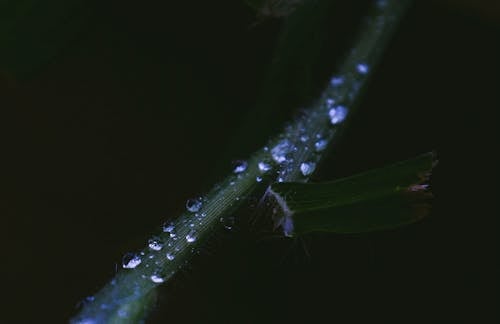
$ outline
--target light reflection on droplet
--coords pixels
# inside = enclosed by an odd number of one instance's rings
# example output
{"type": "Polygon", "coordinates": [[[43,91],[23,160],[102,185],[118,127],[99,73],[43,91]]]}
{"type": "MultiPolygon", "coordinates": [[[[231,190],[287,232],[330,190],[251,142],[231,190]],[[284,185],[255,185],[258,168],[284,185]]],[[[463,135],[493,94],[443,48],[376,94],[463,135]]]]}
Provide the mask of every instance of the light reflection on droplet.
{"type": "Polygon", "coordinates": [[[307,176],[313,173],[316,167],[316,163],[312,162],[303,162],[305,163],[301,163],[300,167],[301,173],[305,176],[307,176]]]}
{"type": "Polygon", "coordinates": [[[141,258],[137,255],[136,254],[128,253],[123,258],[123,262],[122,264],[123,268],[128,269],[133,269],[137,267],[142,262],[141,258]]]}
{"type": "Polygon", "coordinates": [[[363,74],[364,74],[368,73],[369,69],[369,66],[365,63],[360,63],[356,65],[356,69],[358,73],[363,74]]]}
{"type": "Polygon", "coordinates": [[[329,112],[330,120],[332,125],[335,125],[341,123],[347,116],[347,114],[348,112],[346,107],[340,105],[330,109],[329,112]]]}
{"type": "Polygon", "coordinates": [[[233,172],[237,174],[244,172],[247,168],[248,167],[248,163],[246,161],[240,160],[238,161],[235,162],[235,163],[233,172]]]}
{"type": "Polygon", "coordinates": [[[186,209],[189,211],[194,213],[195,212],[199,211],[202,206],[202,202],[201,198],[194,198],[192,199],[188,199],[186,203],[186,209]]]}

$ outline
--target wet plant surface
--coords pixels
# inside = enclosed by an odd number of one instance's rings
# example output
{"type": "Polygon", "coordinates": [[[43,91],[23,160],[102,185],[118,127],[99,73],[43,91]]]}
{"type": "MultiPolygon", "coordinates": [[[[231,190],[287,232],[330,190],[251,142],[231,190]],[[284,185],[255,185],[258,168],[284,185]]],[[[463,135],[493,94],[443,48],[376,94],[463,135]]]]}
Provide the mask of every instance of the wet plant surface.
{"type": "MultiPolygon", "coordinates": [[[[2,114],[2,149],[1,198],[4,293],[2,321],[10,323],[36,321],[65,322],[77,312],[77,303],[83,303],[113,277],[117,267],[140,267],[137,252],[145,246],[164,254],[168,242],[152,239],[154,233],[178,234],[169,222],[186,209],[196,215],[203,202],[196,198],[229,173],[239,174],[249,166],[242,162],[260,146],[324,87],[365,9],[363,5],[339,5],[332,15],[330,40],[312,60],[305,48],[301,58],[315,63],[304,68],[312,74],[306,90],[301,94],[302,65],[284,67],[289,73],[285,81],[275,81],[279,109],[252,113],[262,93],[281,25],[273,19],[252,26],[255,16],[244,4],[226,1],[215,4],[201,4],[197,11],[187,4],[171,4],[167,7],[142,7],[133,2],[112,3],[89,9],[78,32],[48,61],[20,57],[22,64],[11,64],[12,57],[1,56],[0,87],[2,114]]],[[[419,223],[398,230],[359,235],[312,234],[298,240],[277,238],[270,228],[262,224],[251,197],[239,220],[223,219],[226,230],[199,251],[200,255],[171,284],[160,289],[151,321],[195,322],[352,322],[373,321],[426,322],[467,319],[484,322],[494,318],[495,275],[497,194],[495,162],[499,74],[498,23],[426,1],[411,8],[382,59],[341,141],[324,162],[304,161],[299,170],[305,177],[314,171],[313,181],[331,180],[381,166],[435,149],[440,161],[431,182],[435,198],[430,216],[419,223]]],[[[328,111],[332,124],[342,119],[342,108],[335,106],[328,111]]],[[[281,156],[276,149],[273,159],[257,165],[262,173],[281,156]]],[[[322,138],[308,139],[315,150],[322,151],[322,138]]],[[[181,239],[196,240],[195,233],[187,232],[181,239]]],[[[155,275],[151,281],[161,281],[163,277],[155,275]]],[[[175,260],[175,252],[165,257],[175,260]]]]}

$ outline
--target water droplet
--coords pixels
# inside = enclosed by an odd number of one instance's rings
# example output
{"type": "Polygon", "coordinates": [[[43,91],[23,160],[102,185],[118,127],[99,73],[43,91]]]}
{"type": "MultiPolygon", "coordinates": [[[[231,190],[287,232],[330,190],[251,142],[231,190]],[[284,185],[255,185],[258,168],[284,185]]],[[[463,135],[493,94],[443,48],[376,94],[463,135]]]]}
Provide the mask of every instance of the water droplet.
{"type": "Polygon", "coordinates": [[[223,225],[226,230],[230,230],[233,228],[235,221],[235,220],[234,216],[228,216],[226,217],[222,217],[219,219],[220,221],[223,225]]]}
{"type": "Polygon", "coordinates": [[[163,244],[160,239],[156,238],[150,238],[148,242],[148,247],[152,250],[156,251],[160,251],[163,247],[163,244]]]}
{"type": "Polygon", "coordinates": [[[122,262],[122,264],[123,268],[130,269],[136,268],[142,262],[141,258],[137,255],[132,253],[128,253],[123,257],[122,262]]]}
{"type": "Polygon", "coordinates": [[[193,230],[192,230],[185,236],[186,240],[188,243],[192,243],[196,241],[197,237],[196,236],[196,232],[193,230]]]}
{"type": "Polygon", "coordinates": [[[335,103],[335,100],[331,98],[327,98],[326,101],[326,105],[328,109],[332,108],[335,103]]]}
{"type": "Polygon", "coordinates": [[[305,135],[303,135],[300,137],[300,141],[304,143],[308,141],[309,140],[309,136],[305,135]]]}
{"type": "Polygon", "coordinates": [[[234,162],[234,168],[233,172],[237,174],[241,173],[245,171],[246,171],[247,167],[248,167],[248,163],[247,162],[242,160],[239,160],[234,162]]]}
{"type": "Polygon", "coordinates": [[[287,158],[287,154],[291,152],[293,149],[292,145],[291,145],[290,141],[285,139],[279,143],[271,150],[271,154],[274,161],[278,162],[276,163],[281,163],[285,162],[287,158]]]}
{"type": "Polygon", "coordinates": [[[357,64],[356,68],[357,72],[361,74],[365,74],[368,73],[369,69],[369,66],[367,64],[363,63],[358,63],[360,64],[357,64]]]}
{"type": "Polygon", "coordinates": [[[283,183],[284,181],[285,180],[281,177],[280,177],[276,180],[280,183],[283,183]]]}
{"type": "Polygon", "coordinates": [[[175,255],[169,252],[169,253],[166,254],[166,258],[171,261],[174,260],[175,256],[175,255]]]}
{"type": "Polygon", "coordinates": [[[174,238],[176,236],[175,231],[175,227],[172,222],[168,224],[164,224],[163,227],[163,232],[168,233],[169,233],[170,238],[174,238]]]}
{"type": "Polygon", "coordinates": [[[257,176],[256,179],[256,181],[260,183],[261,181],[262,183],[263,178],[259,176],[257,176]]]}
{"type": "Polygon", "coordinates": [[[321,140],[316,141],[314,145],[315,145],[315,150],[318,152],[323,151],[327,146],[328,142],[324,139],[319,139],[321,140]]]}
{"type": "Polygon", "coordinates": [[[307,176],[313,173],[316,167],[316,163],[312,162],[304,162],[306,163],[301,163],[300,167],[301,173],[305,176],[307,176]]]}
{"type": "Polygon", "coordinates": [[[157,283],[162,283],[166,280],[164,278],[156,274],[152,274],[150,278],[152,282],[157,283]]]}
{"type": "Polygon", "coordinates": [[[261,161],[261,162],[258,163],[258,167],[260,171],[264,173],[269,171],[272,168],[270,164],[266,163],[261,161]]]}
{"type": "Polygon", "coordinates": [[[186,203],[186,206],[187,210],[194,213],[199,211],[202,206],[202,202],[201,198],[196,198],[192,199],[188,199],[186,203]]]}
{"type": "Polygon", "coordinates": [[[329,110],[329,114],[332,126],[340,123],[346,118],[348,112],[346,107],[342,106],[339,105],[329,110]]]}
{"type": "Polygon", "coordinates": [[[345,81],[343,77],[332,77],[330,82],[333,87],[334,85],[334,87],[342,85],[344,82],[345,81]]]}

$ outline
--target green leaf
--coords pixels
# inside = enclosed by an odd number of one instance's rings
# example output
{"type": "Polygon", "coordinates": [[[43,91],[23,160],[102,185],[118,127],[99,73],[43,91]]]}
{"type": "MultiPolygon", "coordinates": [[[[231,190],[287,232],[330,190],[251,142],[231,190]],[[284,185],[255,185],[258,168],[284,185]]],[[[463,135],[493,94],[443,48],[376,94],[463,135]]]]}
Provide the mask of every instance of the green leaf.
{"type": "Polygon", "coordinates": [[[379,169],[373,170],[331,182],[319,183],[276,183],[271,186],[270,192],[281,207],[283,214],[278,221],[287,235],[297,235],[317,231],[341,233],[359,233],[393,228],[412,223],[426,216],[430,206],[428,202],[432,196],[428,189],[427,182],[433,167],[436,163],[434,153],[427,153],[412,159],[401,162],[379,169]]]}

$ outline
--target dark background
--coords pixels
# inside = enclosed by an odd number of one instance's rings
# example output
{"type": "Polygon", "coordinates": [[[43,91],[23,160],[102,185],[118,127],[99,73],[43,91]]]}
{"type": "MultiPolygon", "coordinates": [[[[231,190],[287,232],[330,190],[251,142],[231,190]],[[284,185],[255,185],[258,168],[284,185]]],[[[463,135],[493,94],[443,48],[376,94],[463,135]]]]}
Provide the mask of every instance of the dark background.
{"type": "MultiPolygon", "coordinates": [[[[19,16],[23,27],[11,27],[9,37],[3,39],[0,67],[0,188],[2,297],[0,323],[64,322],[76,312],[76,304],[111,278],[123,253],[141,248],[148,234],[158,230],[162,222],[181,213],[186,199],[206,190],[230,170],[231,160],[247,157],[294,114],[289,100],[263,121],[252,121],[252,108],[260,101],[279,31],[279,20],[257,18],[240,0],[193,3],[144,4],[129,1],[113,1],[77,6],[43,32],[44,24],[35,25],[33,16],[19,16]]],[[[352,236],[312,235],[300,241],[273,239],[265,229],[246,230],[244,224],[205,248],[200,258],[169,287],[163,288],[152,322],[227,323],[294,322],[384,323],[491,322],[498,320],[497,234],[498,161],[496,156],[498,132],[496,111],[500,108],[499,14],[487,1],[473,7],[452,2],[419,1],[410,11],[392,41],[345,136],[315,180],[333,179],[436,149],[440,161],[431,180],[435,197],[431,216],[417,224],[393,231],[352,236]]],[[[325,54],[318,58],[312,83],[322,85],[338,61],[365,5],[339,4],[333,12],[325,54]]],[[[308,97],[289,90],[296,107],[308,97]]]]}

